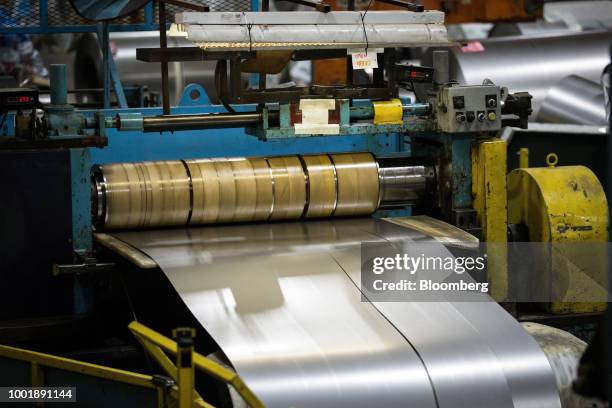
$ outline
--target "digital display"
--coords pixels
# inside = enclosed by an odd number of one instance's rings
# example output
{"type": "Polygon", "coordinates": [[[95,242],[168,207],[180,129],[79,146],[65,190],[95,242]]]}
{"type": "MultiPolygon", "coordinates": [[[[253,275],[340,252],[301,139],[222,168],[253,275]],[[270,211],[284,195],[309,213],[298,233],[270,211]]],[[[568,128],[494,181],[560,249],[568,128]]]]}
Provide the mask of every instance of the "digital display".
{"type": "Polygon", "coordinates": [[[33,101],[34,99],[33,97],[22,95],[23,96],[18,96],[8,97],[7,100],[10,103],[29,103],[33,101]]]}

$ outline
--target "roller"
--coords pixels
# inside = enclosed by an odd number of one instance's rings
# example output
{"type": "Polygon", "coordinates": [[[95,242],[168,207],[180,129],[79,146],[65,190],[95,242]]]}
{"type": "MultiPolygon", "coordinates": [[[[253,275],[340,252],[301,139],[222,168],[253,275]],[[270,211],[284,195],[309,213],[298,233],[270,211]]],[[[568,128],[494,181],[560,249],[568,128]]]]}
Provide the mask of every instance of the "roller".
{"type": "Polygon", "coordinates": [[[285,220],[305,218],[323,218],[335,216],[354,216],[371,214],[379,208],[413,204],[421,200],[426,191],[428,179],[433,177],[429,167],[408,165],[388,168],[384,159],[377,159],[370,153],[344,153],[340,154],[301,155],[260,158],[225,158],[94,165],[92,172],[92,202],[94,223],[98,228],[119,229],[285,220]]]}

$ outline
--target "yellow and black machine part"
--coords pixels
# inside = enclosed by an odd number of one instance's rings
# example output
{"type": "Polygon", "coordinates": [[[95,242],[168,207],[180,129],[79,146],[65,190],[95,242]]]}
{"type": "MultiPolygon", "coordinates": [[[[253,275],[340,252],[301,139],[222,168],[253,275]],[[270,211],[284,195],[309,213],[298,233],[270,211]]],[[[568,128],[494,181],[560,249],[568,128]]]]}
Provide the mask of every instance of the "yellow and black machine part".
{"type": "Polygon", "coordinates": [[[555,314],[572,314],[595,313],[605,310],[607,299],[607,274],[608,206],[604,190],[596,175],[587,167],[579,165],[559,166],[557,154],[551,153],[546,158],[547,167],[529,167],[529,149],[520,149],[519,167],[506,174],[507,158],[506,141],[497,138],[484,140],[474,143],[472,150],[473,183],[472,192],[483,239],[487,244],[490,257],[488,274],[494,298],[499,301],[512,301],[512,287],[517,278],[508,263],[512,254],[507,251],[517,243],[530,243],[530,253],[535,263],[528,277],[529,283],[521,282],[543,290],[533,301],[544,304],[544,312],[555,314]]]}

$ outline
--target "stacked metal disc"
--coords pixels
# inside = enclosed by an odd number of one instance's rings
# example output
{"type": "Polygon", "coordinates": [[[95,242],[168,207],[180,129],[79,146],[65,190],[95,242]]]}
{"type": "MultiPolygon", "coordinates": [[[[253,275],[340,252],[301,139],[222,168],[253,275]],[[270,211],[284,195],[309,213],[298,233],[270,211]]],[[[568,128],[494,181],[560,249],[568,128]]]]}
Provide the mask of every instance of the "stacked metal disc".
{"type": "Polygon", "coordinates": [[[196,224],[206,224],[362,215],[374,213],[379,203],[379,180],[377,163],[370,152],[304,156],[299,155],[264,158],[229,158],[108,164],[93,167],[93,197],[94,219],[97,226],[112,229],[196,224]]]}

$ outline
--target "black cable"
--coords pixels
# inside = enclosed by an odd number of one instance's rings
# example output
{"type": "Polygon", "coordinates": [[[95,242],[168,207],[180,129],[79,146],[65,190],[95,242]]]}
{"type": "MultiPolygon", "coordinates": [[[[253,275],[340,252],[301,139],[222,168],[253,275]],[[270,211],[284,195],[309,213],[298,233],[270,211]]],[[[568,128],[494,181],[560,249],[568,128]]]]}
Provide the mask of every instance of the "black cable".
{"type": "Polygon", "coordinates": [[[224,94],[225,94],[226,83],[225,79],[227,75],[227,64],[225,60],[218,60],[216,65],[214,74],[215,80],[215,89],[217,93],[218,98],[221,103],[229,113],[235,113],[235,111],[225,100],[224,94]]]}
{"type": "Polygon", "coordinates": [[[369,43],[367,33],[365,26],[365,17],[372,3],[372,0],[369,0],[368,4],[365,10],[365,12],[361,13],[360,13],[362,25],[362,28],[364,33],[365,43],[366,41],[365,52],[367,56],[367,51],[369,47],[369,43]]]}
{"type": "Polygon", "coordinates": [[[249,52],[252,52],[252,41],[251,30],[253,26],[253,24],[249,24],[248,21],[247,17],[245,12],[243,10],[243,15],[245,20],[245,24],[248,30],[249,42],[249,52]]]}

